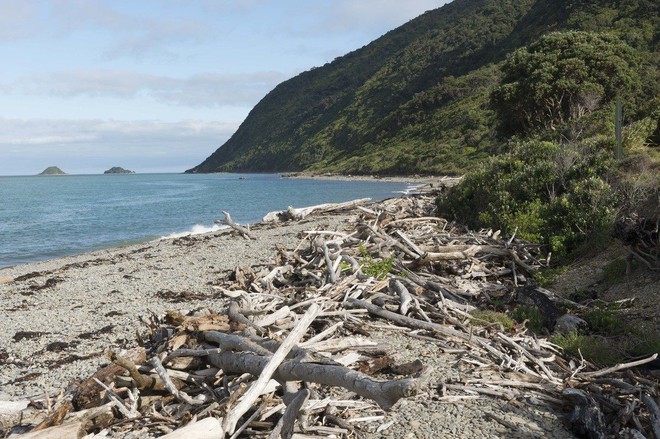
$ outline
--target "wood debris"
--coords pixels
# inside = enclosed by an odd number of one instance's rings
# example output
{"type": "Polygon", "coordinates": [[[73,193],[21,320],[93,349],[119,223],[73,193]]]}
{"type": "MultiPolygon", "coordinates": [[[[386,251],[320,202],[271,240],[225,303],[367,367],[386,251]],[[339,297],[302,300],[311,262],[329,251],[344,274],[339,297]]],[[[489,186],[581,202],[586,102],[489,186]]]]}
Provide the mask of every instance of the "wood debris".
{"type": "MultiPolygon", "coordinates": [[[[429,392],[446,401],[487,397],[538,402],[568,409],[573,429],[591,437],[615,437],[625,431],[631,437],[660,437],[659,381],[644,377],[636,367],[654,360],[658,355],[599,371],[587,362],[564,357],[556,346],[527,332],[523,325],[508,332],[498,325],[484,324],[468,313],[493,300],[531,300],[546,307],[550,313],[567,303],[546,290],[534,287],[530,274],[548,262],[536,246],[515,238],[503,239],[496,230],[468,231],[433,215],[433,194],[422,194],[365,205],[365,201],[304,209],[290,209],[267,216],[272,222],[295,220],[314,213],[350,209],[358,215],[350,231],[309,230],[295,249],[277,249],[276,264],[257,273],[243,266],[212,283],[212,288],[227,300],[225,310],[200,309],[183,314],[177,311],[146,318],[147,329],[141,350],[108,353],[112,363],[78,386],[41,409],[15,402],[12,408],[23,415],[11,425],[2,425],[2,433],[32,431],[15,437],[68,437],[105,438],[121,432],[142,429],[162,438],[289,437],[301,432],[319,437],[355,437],[387,428],[382,415],[395,408],[398,400],[429,392]],[[430,371],[422,359],[399,365],[368,337],[368,327],[383,323],[414,340],[437,344],[467,366],[480,369],[479,378],[466,378],[456,382],[429,382],[430,371]]],[[[259,239],[244,227],[233,224],[228,213],[225,221],[247,239],[259,239]]]]}

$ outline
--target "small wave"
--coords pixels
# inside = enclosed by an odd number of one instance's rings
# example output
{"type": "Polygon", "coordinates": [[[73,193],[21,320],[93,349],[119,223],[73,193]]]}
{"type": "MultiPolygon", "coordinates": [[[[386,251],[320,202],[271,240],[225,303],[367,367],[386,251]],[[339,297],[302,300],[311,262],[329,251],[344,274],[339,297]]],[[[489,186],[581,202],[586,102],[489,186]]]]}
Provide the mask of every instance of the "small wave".
{"type": "Polygon", "coordinates": [[[415,192],[418,189],[422,187],[426,186],[426,184],[412,184],[407,186],[404,190],[400,191],[393,191],[393,193],[398,193],[406,195],[410,195],[410,194],[415,192]]]}
{"type": "Polygon", "coordinates": [[[163,236],[159,239],[169,239],[180,238],[186,236],[192,235],[196,235],[213,232],[224,229],[229,227],[225,225],[214,225],[209,227],[204,225],[196,224],[190,230],[183,232],[178,232],[163,236]]]}

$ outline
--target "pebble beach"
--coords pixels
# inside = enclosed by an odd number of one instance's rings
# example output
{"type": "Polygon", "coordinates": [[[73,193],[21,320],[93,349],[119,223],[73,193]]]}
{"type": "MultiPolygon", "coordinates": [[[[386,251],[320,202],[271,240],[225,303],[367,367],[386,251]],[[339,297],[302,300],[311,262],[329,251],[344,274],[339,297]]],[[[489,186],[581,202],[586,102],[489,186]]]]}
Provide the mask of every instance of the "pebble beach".
{"type": "MultiPolygon", "coordinates": [[[[339,215],[311,216],[301,221],[278,225],[254,225],[250,231],[257,239],[247,241],[229,230],[151,242],[7,268],[0,271],[0,400],[23,400],[57,394],[84,380],[109,361],[104,354],[108,349],[119,350],[138,346],[137,335],[143,328],[142,319],[170,310],[185,311],[204,308],[220,310],[227,306],[227,298],[213,288],[213,282],[238,266],[249,266],[258,271],[273,265],[278,245],[291,250],[304,243],[306,230],[344,231],[356,217],[357,211],[339,215]]],[[[503,437],[574,438],[566,427],[565,414],[542,403],[536,405],[493,398],[466,399],[453,403],[439,402],[426,393],[399,402],[383,421],[389,428],[367,437],[410,438],[491,438],[503,437]]],[[[415,342],[395,331],[373,331],[370,337],[400,361],[419,359],[433,367],[433,381],[440,382],[452,378],[466,378],[454,355],[444,353],[431,343],[415,342]]],[[[148,437],[135,432],[121,437],[148,437]]]]}

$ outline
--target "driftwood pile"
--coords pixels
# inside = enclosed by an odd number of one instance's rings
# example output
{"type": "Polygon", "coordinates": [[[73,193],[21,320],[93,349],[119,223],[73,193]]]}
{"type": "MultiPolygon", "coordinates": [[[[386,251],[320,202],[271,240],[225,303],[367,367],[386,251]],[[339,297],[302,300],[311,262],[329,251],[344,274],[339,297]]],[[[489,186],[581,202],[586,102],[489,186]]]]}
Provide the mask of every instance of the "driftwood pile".
{"type": "MultiPolygon", "coordinates": [[[[585,361],[565,358],[558,347],[527,332],[523,324],[511,331],[475,318],[470,312],[494,299],[513,302],[522,288],[533,288],[532,273],[547,262],[537,247],[489,230],[471,233],[433,215],[432,195],[392,199],[366,206],[360,201],[349,206],[358,218],[350,231],[309,230],[295,249],[278,248],[275,265],[256,273],[250,267],[239,267],[211,285],[228,303],[223,310],[200,309],[144,318],[148,328],[141,350],[108,353],[112,362],[81,385],[37,411],[41,423],[20,438],[106,438],[130,430],[167,438],[284,437],[358,437],[387,429],[383,411],[394,410],[399,399],[429,394],[448,402],[484,397],[531,401],[566,409],[574,430],[590,437],[660,437],[659,384],[631,368],[652,361],[655,357],[599,371],[585,361]],[[434,343],[480,373],[478,378],[454,382],[430,382],[430,369],[422,360],[397,365],[369,336],[369,330],[395,330],[420,343],[434,343]]],[[[272,223],[302,218],[310,212],[293,209],[269,215],[272,223]]],[[[539,288],[536,292],[550,302],[556,299],[539,288]]],[[[249,230],[235,228],[246,239],[254,238],[249,230]]]]}

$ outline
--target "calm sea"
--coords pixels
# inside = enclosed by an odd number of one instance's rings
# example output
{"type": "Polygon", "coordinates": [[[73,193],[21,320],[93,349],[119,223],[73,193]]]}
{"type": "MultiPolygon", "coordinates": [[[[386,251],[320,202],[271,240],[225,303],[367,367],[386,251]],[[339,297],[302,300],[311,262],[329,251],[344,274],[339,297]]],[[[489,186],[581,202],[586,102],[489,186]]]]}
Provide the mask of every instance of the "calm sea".
{"type": "Polygon", "coordinates": [[[212,221],[222,218],[221,210],[228,211],[237,223],[252,223],[258,221],[269,211],[286,209],[289,205],[302,207],[329,202],[338,202],[367,197],[378,199],[393,197],[406,190],[405,183],[327,181],[323,180],[282,178],[278,175],[230,174],[193,175],[189,174],[118,174],[114,175],[84,175],[0,177],[0,267],[48,259],[131,243],[192,232],[200,233],[217,229],[212,221]]]}

